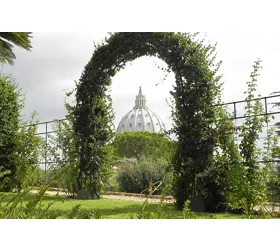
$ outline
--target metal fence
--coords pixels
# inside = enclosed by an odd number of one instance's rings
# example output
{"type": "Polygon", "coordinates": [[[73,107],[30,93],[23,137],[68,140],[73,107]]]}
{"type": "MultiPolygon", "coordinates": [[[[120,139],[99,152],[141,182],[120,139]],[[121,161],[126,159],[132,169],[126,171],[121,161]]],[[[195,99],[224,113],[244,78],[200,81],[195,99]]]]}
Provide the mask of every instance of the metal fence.
{"type": "MultiPolygon", "coordinates": [[[[258,143],[259,147],[262,148],[262,145],[267,136],[268,129],[271,127],[276,127],[275,133],[280,137],[280,126],[275,126],[276,123],[280,123],[280,111],[279,107],[275,107],[274,103],[280,102],[280,95],[272,95],[274,96],[260,97],[250,100],[253,101],[257,100],[262,102],[264,109],[264,113],[261,114],[261,116],[274,116],[274,119],[269,122],[264,126],[263,131],[260,135],[258,143]]],[[[245,115],[245,108],[247,101],[243,100],[241,101],[237,101],[219,104],[220,106],[227,107],[227,109],[233,116],[234,123],[236,128],[237,128],[243,124],[245,120],[248,116],[245,115]]],[[[67,119],[59,119],[55,120],[37,123],[32,125],[38,126],[38,131],[37,135],[42,137],[45,141],[45,145],[48,146],[51,138],[57,132],[53,128],[55,123],[58,123],[58,128],[61,121],[67,121],[67,119]]],[[[48,156],[46,151],[44,158],[42,156],[39,163],[40,167],[46,171],[52,166],[56,164],[56,161],[51,160],[49,156],[48,156]]],[[[238,130],[236,130],[235,136],[235,140],[237,144],[239,144],[238,135],[238,130]]],[[[274,162],[279,164],[280,160],[276,159],[275,158],[274,162]]]]}

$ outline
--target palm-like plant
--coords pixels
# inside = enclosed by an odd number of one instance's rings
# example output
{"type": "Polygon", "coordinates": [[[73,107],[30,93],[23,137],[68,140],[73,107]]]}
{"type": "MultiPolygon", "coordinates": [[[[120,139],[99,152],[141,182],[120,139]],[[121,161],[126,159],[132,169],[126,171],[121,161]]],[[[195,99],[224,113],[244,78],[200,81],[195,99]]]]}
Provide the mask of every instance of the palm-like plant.
{"type": "Polygon", "coordinates": [[[14,45],[22,48],[28,51],[30,51],[32,47],[31,45],[30,38],[32,38],[30,32],[0,32],[0,63],[8,63],[13,66],[13,62],[16,57],[14,53],[13,52],[14,45]]]}

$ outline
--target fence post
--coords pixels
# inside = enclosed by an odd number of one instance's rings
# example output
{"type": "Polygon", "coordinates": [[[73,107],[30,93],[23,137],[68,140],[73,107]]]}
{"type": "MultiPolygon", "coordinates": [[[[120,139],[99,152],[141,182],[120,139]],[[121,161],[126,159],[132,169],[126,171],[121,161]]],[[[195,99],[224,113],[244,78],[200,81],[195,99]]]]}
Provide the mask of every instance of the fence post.
{"type": "Polygon", "coordinates": [[[236,109],[236,102],[232,103],[234,104],[234,117],[236,120],[236,112],[237,114],[236,109]]]}
{"type": "Polygon", "coordinates": [[[47,149],[48,145],[48,134],[47,121],[45,124],[46,133],[45,140],[46,145],[45,150],[45,180],[46,182],[46,178],[47,166],[47,153],[48,147],[47,149]]]}

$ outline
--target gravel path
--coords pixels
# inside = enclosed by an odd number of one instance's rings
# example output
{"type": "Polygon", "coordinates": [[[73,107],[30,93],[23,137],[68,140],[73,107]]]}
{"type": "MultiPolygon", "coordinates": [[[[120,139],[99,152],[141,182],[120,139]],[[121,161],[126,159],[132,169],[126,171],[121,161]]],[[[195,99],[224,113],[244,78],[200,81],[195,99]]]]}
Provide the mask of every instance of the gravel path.
{"type": "MultiPolygon", "coordinates": [[[[145,201],[147,198],[145,197],[128,196],[122,195],[103,195],[100,197],[104,198],[113,199],[124,200],[141,201],[145,201]]],[[[162,200],[158,199],[149,198],[148,197],[148,202],[154,203],[158,203],[162,200]]],[[[162,202],[170,204],[175,203],[175,199],[167,199],[169,200],[165,200],[162,202]]]]}
{"type": "MultiPolygon", "coordinates": [[[[145,201],[147,198],[143,196],[143,197],[127,195],[109,195],[103,194],[105,195],[101,195],[101,198],[114,199],[123,200],[140,201],[145,201]]],[[[64,192],[58,191],[46,191],[46,194],[51,195],[68,195],[64,192]]],[[[155,203],[159,203],[161,200],[157,198],[148,198],[148,202],[155,203]]],[[[166,203],[170,204],[175,203],[175,199],[167,199],[163,202],[166,203]]],[[[31,190],[32,193],[36,193],[39,191],[37,190],[31,190]]]]}

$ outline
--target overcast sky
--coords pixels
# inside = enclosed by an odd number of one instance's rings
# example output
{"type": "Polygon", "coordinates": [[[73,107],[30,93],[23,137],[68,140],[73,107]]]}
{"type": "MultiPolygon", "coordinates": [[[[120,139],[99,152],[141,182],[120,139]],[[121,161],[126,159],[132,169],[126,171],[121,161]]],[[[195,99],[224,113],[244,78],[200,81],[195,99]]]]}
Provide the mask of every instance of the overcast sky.
{"type": "MultiPolygon", "coordinates": [[[[1,70],[6,74],[12,74],[26,95],[26,104],[23,114],[25,118],[29,118],[32,111],[36,110],[40,121],[46,121],[55,119],[64,118],[65,114],[64,104],[65,92],[74,88],[74,80],[79,80],[84,67],[91,58],[93,51],[93,41],[98,42],[106,36],[108,32],[76,33],[34,33],[32,40],[33,52],[28,52],[15,48],[16,59],[13,66],[3,65],[1,70]]],[[[257,58],[261,58],[263,68],[260,73],[257,93],[266,96],[275,91],[280,91],[280,83],[278,79],[280,50],[280,33],[236,32],[210,32],[201,34],[211,44],[217,43],[217,60],[223,60],[219,73],[223,75],[224,88],[222,98],[224,102],[236,101],[244,99],[244,92],[252,69],[252,65],[257,58]]],[[[140,85],[147,99],[147,103],[149,108],[160,115],[169,129],[171,125],[170,111],[166,101],[174,83],[174,75],[170,74],[164,82],[157,86],[164,76],[163,72],[157,68],[157,65],[165,65],[162,61],[154,57],[142,57],[129,64],[112,79],[111,93],[115,112],[115,122],[116,126],[121,119],[134,105],[134,101],[140,85]]]]}

